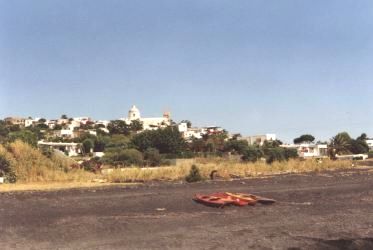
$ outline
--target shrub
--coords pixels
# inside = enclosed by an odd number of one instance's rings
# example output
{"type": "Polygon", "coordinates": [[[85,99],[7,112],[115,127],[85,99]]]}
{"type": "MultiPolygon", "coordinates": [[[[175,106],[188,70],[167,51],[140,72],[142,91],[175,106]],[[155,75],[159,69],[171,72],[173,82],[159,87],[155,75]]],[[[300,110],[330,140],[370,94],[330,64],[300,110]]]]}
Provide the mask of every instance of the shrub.
{"type": "Polygon", "coordinates": [[[16,182],[16,175],[14,171],[11,167],[10,163],[4,156],[0,156],[0,177],[5,177],[5,181],[8,182],[12,183],[16,182]]]}
{"type": "Polygon", "coordinates": [[[291,149],[285,148],[284,151],[284,155],[286,159],[286,160],[298,158],[298,153],[296,149],[291,149]]]}
{"type": "Polygon", "coordinates": [[[158,150],[154,148],[148,148],[144,153],[144,158],[146,161],[147,165],[152,166],[157,166],[161,165],[162,159],[162,158],[158,150]]]}
{"type": "Polygon", "coordinates": [[[37,137],[34,133],[28,130],[23,130],[21,131],[11,132],[9,135],[9,141],[13,142],[17,140],[20,140],[36,148],[38,139],[37,137]]]}
{"type": "Polygon", "coordinates": [[[285,157],[284,149],[282,148],[271,148],[267,150],[266,161],[268,164],[272,164],[274,161],[278,161],[280,162],[286,160],[286,155],[285,157]]]}
{"type": "Polygon", "coordinates": [[[246,150],[244,151],[242,157],[240,158],[244,161],[255,162],[263,156],[263,155],[259,148],[251,146],[248,146],[246,150]]]}
{"type": "Polygon", "coordinates": [[[141,133],[137,134],[133,137],[131,141],[136,148],[143,152],[149,148],[156,148],[162,154],[179,154],[184,151],[185,151],[186,147],[186,143],[181,134],[175,127],[166,127],[168,128],[153,130],[148,130],[141,133]]]}
{"type": "Polygon", "coordinates": [[[90,153],[94,146],[94,143],[92,139],[87,139],[89,138],[85,139],[82,143],[83,149],[85,154],[86,152],[86,154],[90,153]]]}
{"type": "Polygon", "coordinates": [[[143,164],[143,157],[142,153],[135,149],[115,149],[107,152],[103,158],[103,161],[110,164],[117,166],[121,165],[125,166],[129,166],[133,165],[142,166],[143,164]]]}
{"type": "Polygon", "coordinates": [[[42,147],[40,150],[42,154],[48,158],[52,158],[54,151],[52,148],[46,147],[42,147]]]}
{"type": "Polygon", "coordinates": [[[190,170],[189,175],[186,176],[185,179],[187,182],[194,182],[201,181],[202,179],[201,175],[200,174],[199,168],[195,165],[192,165],[190,170]]]}
{"type": "Polygon", "coordinates": [[[100,160],[100,158],[96,157],[89,160],[85,161],[80,165],[82,166],[84,170],[96,173],[100,171],[102,164],[100,160]]]}

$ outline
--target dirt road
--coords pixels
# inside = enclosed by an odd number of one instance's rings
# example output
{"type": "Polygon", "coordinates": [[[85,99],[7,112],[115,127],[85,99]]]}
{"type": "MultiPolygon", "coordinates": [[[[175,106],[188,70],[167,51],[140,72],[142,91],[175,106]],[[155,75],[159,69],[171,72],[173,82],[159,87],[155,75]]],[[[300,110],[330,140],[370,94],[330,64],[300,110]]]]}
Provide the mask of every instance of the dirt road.
{"type": "Polygon", "coordinates": [[[272,178],[240,180],[230,182],[220,181],[190,184],[162,184],[158,183],[134,187],[116,187],[96,189],[84,189],[43,192],[0,193],[0,249],[7,249],[373,249],[373,170],[366,169],[340,172],[331,172],[318,174],[277,176],[272,178]],[[250,192],[279,200],[276,204],[270,206],[258,205],[254,207],[227,207],[223,209],[213,208],[194,203],[191,199],[195,193],[207,193],[217,191],[229,191],[250,192]]]}

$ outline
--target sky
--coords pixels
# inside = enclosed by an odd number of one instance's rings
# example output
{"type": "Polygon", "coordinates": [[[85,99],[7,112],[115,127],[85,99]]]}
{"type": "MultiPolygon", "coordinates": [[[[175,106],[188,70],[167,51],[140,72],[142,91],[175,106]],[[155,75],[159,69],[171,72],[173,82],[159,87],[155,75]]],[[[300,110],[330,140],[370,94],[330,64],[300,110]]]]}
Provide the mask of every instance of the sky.
{"type": "Polygon", "coordinates": [[[373,138],[373,0],[314,0],[310,1],[288,0],[160,0],[154,1],[132,0],[42,0],[38,1],[18,0],[0,0],[0,117],[15,116],[57,118],[64,114],[71,116],[89,116],[95,119],[114,119],[126,116],[130,107],[134,104],[139,108],[143,117],[161,116],[164,111],[170,111],[174,121],[189,120],[196,126],[218,125],[233,133],[248,135],[276,133],[278,138],[288,142],[302,134],[312,134],[319,140],[328,140],[338,132],[347,131],[354,137],[364,132],[373,138]]]}

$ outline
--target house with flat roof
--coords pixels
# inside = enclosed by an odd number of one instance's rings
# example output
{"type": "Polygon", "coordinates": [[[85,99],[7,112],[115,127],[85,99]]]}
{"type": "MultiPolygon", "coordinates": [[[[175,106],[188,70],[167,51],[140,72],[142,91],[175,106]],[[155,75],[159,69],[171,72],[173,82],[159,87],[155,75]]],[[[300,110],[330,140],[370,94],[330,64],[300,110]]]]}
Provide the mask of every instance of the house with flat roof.
{"type": "Polygon", "coordinates": [[[296,149],[298,153],[298,156],[302,158],[312,158],[327,157],[328,155],[328,145],[326,144],[320,144],[306,143],[303,143],[299,144],[286,144],[280,145],[280,147],[292,149],[296,149]]]}
{"type": "Polygon", "coordinates": [[[58,142],[49,142],[39,141],[38,143],[38,147],[41,148],[46,148],[58,150],[64,153],[69,156],[76,156],[82,153],[82,148],[80,143],[76,143],[58,142]]]}
{"type": "Polygon", "coordinates": [[[253,145],[256,144],[261,146],[263,145],[265,141],[274,141],[278,138],[276,138],[276,134],[264,134],[262,135],[258,135],[250,136],[240,137],[237,139],[243,140],[247,140],[249,145],[253,145]]]}

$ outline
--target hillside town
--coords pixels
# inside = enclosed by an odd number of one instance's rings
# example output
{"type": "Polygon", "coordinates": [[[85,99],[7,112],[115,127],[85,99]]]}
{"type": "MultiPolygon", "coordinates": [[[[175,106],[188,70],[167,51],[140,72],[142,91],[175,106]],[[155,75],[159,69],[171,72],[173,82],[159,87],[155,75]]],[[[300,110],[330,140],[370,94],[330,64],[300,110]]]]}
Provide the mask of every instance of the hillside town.
{"type": "MultiPolygon", "coordinates": [[[[95,120],[87,116],[81,117],[70,117],[63,115],[58,119],[7,117],[3,120],[5,124],[25,129],[38,128],[41,135],[37,142],[38,148],[44,148],[58,150],[71,157],[84,155],[88,153],[95,157],[103,157],[105,153],[103,147],[88,147],[88,151],[78,139],[91,136],[96,137],[99,135],[108,135],[115,130],[114,123],[120,123],[133,131],[137,134],[147,131],[153,131],[170,127],[177,128],[182,138],[187,142],[192,143],[197,140],[202,140],[212,135],[225,134],[224,141],[234,140],[243,141],[248,145],[252,145],[262,146],[269,142],[280,142],[279,147],[296,151],[298,156],[302,158],[319,158],[328,157],[328,143],[324,142],[314,142],[314,140],[304,140],[290,144],[284,144],[277,138],[276,134],[270,134],[243,136],[240,134],[231,134],[221,127],[215,126],[193,127],[190,121],[184,120],[177,123],[172,120],[170,112],[164,112],[162,116],[158,117],[142,117],[139,109],[134,104],[129,110],[127,116],[114,120],[95,120]]],[[[361,157],[365,159],[369,156],[362,154],[344,154],[337,157],[361,157]]],[[[363,139],[368,146],[369,150],[373,150],[373,139],[366,138],[363,139]]]]}

